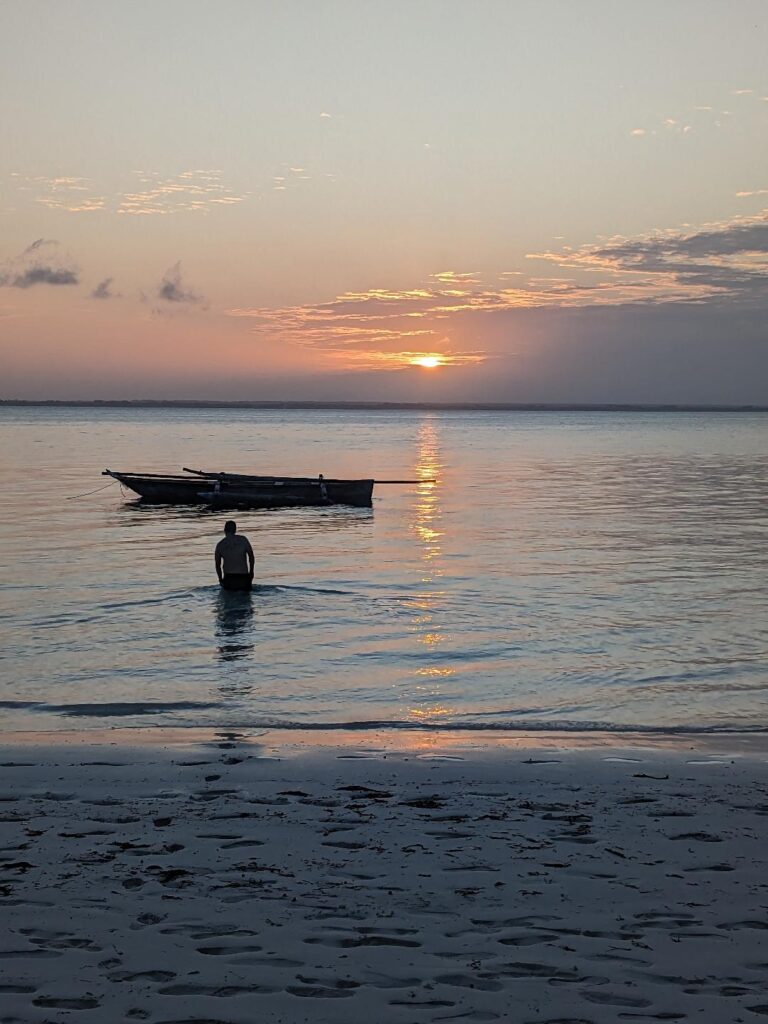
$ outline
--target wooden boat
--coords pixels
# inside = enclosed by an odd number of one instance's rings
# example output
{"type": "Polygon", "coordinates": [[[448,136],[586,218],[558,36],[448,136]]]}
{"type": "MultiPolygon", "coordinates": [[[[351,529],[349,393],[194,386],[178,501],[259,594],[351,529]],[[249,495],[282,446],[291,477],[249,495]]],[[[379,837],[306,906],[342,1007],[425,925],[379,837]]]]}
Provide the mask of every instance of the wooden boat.
{"type": "Polygon", "coordinates": [[[139,495],[144,501],[171,504],[194,504],[225,508],[268,508],[341,504],[363,507],[371,507],[374,483],[372,479],[350,480],[315,477],[285,477],[205,472],[185,469],[186,475],[122,472],[106,469],[102,475],[108,475],[139,495]]]}

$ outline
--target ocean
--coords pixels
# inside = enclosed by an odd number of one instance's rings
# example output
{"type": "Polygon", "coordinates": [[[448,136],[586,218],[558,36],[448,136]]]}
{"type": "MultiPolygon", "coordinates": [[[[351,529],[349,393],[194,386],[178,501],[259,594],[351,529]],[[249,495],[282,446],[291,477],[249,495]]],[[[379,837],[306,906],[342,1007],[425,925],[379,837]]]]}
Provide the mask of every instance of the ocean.
{"type": "Polygon", "coordinates": [[[487,731],[740,732],[768,729],[768,415],[759,413],[559,412],[2,407],[0,415],[0,720],[4,733],[162,726],[247,730],[266,728],[421,729],[487,731]],[[256,588],[249,597],[219,591],[212,554],[228,514],[198,509],[141,505],[100,470],[180,471],[181,467],[267,473],[413,479],[415,484],[377,486],[372,509],[337,507],[244,511],[235,516],[256,550],[256,588]]]}

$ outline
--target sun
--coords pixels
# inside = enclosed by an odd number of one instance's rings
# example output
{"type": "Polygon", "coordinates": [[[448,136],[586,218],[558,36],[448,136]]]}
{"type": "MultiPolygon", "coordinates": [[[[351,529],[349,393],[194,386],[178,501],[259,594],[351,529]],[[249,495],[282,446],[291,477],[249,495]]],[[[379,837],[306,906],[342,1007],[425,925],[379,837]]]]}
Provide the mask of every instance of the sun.
{"type": "Polygon", "coordinates": [[[420,366],[424,368],[433,369],[442,365],[442,361],[439,356],[428,355],[424,356],[414,357],[411,361],[412,365],[420,366]]]}

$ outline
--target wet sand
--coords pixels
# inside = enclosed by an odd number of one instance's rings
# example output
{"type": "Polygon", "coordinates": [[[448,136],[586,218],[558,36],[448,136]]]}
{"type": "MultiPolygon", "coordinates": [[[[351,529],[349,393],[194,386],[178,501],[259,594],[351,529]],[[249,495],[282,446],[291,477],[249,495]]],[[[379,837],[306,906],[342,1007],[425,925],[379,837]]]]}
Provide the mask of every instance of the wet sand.
{"type": "Polygon", "coordinates": [[[764,755],[715,756],[711,751],[500,746],[459,752],[456,746],[353,748],[326,743],[277,753],[275,744],[222,739],[163,746],[81,745],[6,745],[0,753],[0,991],[3,1023],[143,1020],[158,1024],[204,1024],[491,1021],[550,1024],[675,1020],[722,1024],[768,1018],[768,767],[764,755]]]}

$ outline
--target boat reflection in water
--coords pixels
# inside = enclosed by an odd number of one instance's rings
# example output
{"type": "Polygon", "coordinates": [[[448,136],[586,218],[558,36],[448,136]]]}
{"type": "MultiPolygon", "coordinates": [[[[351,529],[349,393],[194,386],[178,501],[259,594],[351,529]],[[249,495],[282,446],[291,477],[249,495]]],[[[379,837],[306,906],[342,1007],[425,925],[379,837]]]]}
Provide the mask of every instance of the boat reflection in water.
{"type": "Polygon", "coordinates": [[[412,619],[416,641],[424,650],[424,663],[415,671],[419,681],[413,689],[411,699],[415,704],[408,708],[409,719],[433,722],[454,713],[454,709],[446,704],[444,698],[444,681],[455,674],[455,669],[439,657],[441,645],[448,639],[439,622],[438,613],[446,594],[443,584],[442,543],[444,535],[441,499],[443,464],[436,418],[428,417],[420,424],[417,437],[418,451],[414,471],[419,481],[414,500],[411,529],[418,539],[420,558],[420,579],[423,589],[421,594],[410,602],[415,613],[412,619]]]}
{"type": "Polygon", "coordinates": [[[252,641],[254,610],[251,592],[231,592],[219,589],[216,599],[216,637],[218,644],[218,658],[223,662],[231,662],[247,658],[251,655],[255,645],[252,641]]]}
{"type": "MultiPolygon", "coordinates": [[[[360,526],[369,527],[373,524],[374,508],[361,508],[345,505],[332,505],[323,507],[311,506],[294,508],[238,510],[234,513],[238,523],[257,525],[261,528],[272,527],[281,531],[341,531],[360,526]]],[[[120,503],[113,511],[113,522],[119,526],[162,526],[162,522],[173,523],[185,522],[206,524],[224,522],[229,512],[202,505],[169,505],[147,504],[141,498],[120,503]],[[157,516],[160,509],[163,516],[157,516]]]]}

